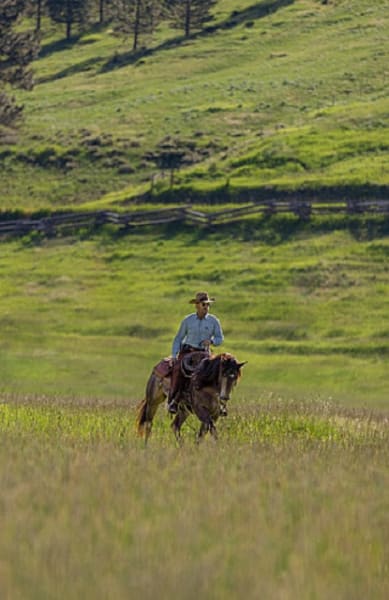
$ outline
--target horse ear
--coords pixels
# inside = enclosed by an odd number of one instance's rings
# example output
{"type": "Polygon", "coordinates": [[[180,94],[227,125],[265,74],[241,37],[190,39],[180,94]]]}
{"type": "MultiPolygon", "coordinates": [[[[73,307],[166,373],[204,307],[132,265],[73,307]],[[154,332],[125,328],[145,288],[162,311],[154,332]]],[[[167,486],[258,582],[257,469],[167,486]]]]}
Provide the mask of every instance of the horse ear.
{"type": "Polygon", "coordinates": [[[243,367],[248,361],[245,361],[241,363],[238,363],[238,365],[239,369],[243,367]]]}

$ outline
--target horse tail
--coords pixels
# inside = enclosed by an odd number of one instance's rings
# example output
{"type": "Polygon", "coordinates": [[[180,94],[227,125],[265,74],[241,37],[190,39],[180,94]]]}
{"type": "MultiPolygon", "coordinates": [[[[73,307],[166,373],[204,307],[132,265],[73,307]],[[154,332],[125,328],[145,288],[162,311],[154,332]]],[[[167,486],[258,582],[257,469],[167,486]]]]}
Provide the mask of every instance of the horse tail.
{"type": "Polygon", "coordinates": [[[137,432],[140,437],[144,437],[146,433],[145,428],[146,430],[147,414],[147,400],[145,397],[139,404],[137,408],[136,425],[137,432]]]}
{"type": "Polygon", "coordinates": [[[138,406],[137,412],[136,423],[137,431],[138,435],[145,438],[146,444],[151,432],[153,420],[159,405],[165,400],[166,396],[162,383],[162,379],[153,371],[149,378],[147,383],[145,396],[138,406]]]}

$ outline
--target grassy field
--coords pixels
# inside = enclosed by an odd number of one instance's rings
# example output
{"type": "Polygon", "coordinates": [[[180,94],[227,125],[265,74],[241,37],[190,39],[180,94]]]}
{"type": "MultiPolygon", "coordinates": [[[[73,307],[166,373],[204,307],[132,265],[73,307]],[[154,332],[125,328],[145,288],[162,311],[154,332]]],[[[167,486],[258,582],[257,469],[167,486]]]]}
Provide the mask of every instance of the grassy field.
{"type": "MultiPolygon", "coordinates": [[[[0,140],[1,208],[27,210],[97,205],[120,207],[129,199],[150,189],[151,179],[161,174],[147,158],[167,138],[185,149],[187,163],[176,178],[176,188],[196,193],[228,188],[231,195],[247,189],[354,188],[356,195],[379,185],[386,190],[389,182],[386,166],[388,161],[387,38],[388,21],[387,2],[366,0],[337,0],[324,5],[318,0],[265,0],[261,2],[220,0],[216,7],[211,29],[186,40],[163,24],[147,44],[147,49],[134,56],[129,50],[130,43],[114,37],[110,29],[92,29],[70,43],[63,43],[63,30],[52,30],[46,22],[41,54],[34,66],[36,82],[33,92],[20,95],[25,107],[25,122],[17,135],[10,133],[0,140]]],[[[167,188],[169,177],[155,180],[154,192],[157,196],[167,188]]]]}
{"type": "MultiPolygon", "coordinates": [[[[170,598],[294,600],[386,600],[389,595],[388,461],[389,247],[387,218],[315,217],[308,222],[280,216],[251,218],[213,231],[177,225],[126,232],[109,227],[46,238],[37,233],[0,241],[0,597],[8,600],[170,598]],[[183,426],[184,445],[177,448],[165,409],[159,409],[148,449],[135,433],[136,410],[153,365],[170,352],[172,339],[195,291],[205,289],[218,300],[212,309],[224,325],[225,341],[221,348],[248,362],[230,402],[229,416],[218,423],[219,441],[194,444],[198,424],[194,416],[183,426]]],[[[187,150],[188,163],[176,176],[177,199],[196,194],[206,202],[215,190],[224,202],[241,202],[240,190],[337,190],[361,195],[388,187],[387,2],[378,0],[284,1],[219,0],[212,28],[185,41],[163,23],[145,50],[134,56],[125,42],[96,27],[66,44],[59,29],[45,30],[33,93],[19,95],[25,105],[24,122],[19,132],[0,132],[0,210],[21,212],[94,207],[130,210],[147,206],[131,200],[154,186],[154,206],[164,206],[168,182],[146,158],[167,137],[187,150]]]]}
{"type": "Polygon", "coordinates": [[[240,227],[236,225],[213,233],[190,229],[178,231],[174,228],[140,234],[124,235],[109,229],[79,238],[40,240],[32,236],[2,243],[0,307],[2,334],[0,342],[0,387],[4,392],[49,394],[83,398],[141,399],[150,368],[162,357],[170,354],[172,340],[181,318],[190,311],[189,298],[197,289],[206,289],[218,299],[214,310],[223,323],[226,338],[223,348],[250,362],[239,394],[252,400],[264,394],[281,394],[288,397],[330,397],[344,405],[382,407],[387,403],[388,378],[386,365],[388,353],[388,241],[384,235],[367,239],[378,223],[360,221],[328,233],[323,226],[304,225],[293,219],[279,218],[240,227]]]}
{"type": "Polygon", "coordinates": [[[285,599],[342,598],[385,600],[389,592],[388,553],[388,417],[357,411],[338,410],[328,403],[276,402],[261,405],[246,403],[220,425],[218,445],[208,440],[196,449],[191,426],[185,428],[185,446],[177,450],[166,421],[159,420],[147,452],[134,436],[129,408],[98,403],[84,407],[37,398],[35,403],[13,402],[0,406],[0,480],[3,494],[0,506],[0,589],[4,598],[155,598],[235,598],[243,592],[247,598],[285,599]]]}

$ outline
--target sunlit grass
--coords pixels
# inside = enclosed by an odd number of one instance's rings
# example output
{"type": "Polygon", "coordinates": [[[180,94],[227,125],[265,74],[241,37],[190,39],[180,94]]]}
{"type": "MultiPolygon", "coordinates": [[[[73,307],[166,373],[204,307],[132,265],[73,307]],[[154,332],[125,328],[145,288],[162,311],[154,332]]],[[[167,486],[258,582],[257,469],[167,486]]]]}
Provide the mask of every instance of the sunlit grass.
{"type": "Polygon", "coordinates": [[[385,406],[387,402],[388,296],[387,244],[384,237],[369,238],[380,224],[376,222],[338,223],[340,230],[325,234],[326,222],[305,226],[292,218],[265,220],[258,226],[239,226],[214,233],[188,229],[180,233],[173,230],[123,235],[107,228],[96,235],[86,234],[83,240],[70,238],[49,240],[26,237],[19,241],[3,242],[1,259],[2,281],[0,300],[2,336],[0,343],[1,391],[127,400],[141,400],[149,372],[159,359],[170,354],[172,341],[180,318],[190,311],[188,297],[198,289],[206,289],[218,299],[214,309],[221,320],[225,331],[225,349],[248,363],[238,396],[256,398],[258,393],[275,391],[290,397],[323,394],[349,406],[385,406]]]}
{"type": "MultiPolygon", "coordinates": [[[[369,440],[382,441],[388,436],[388,418],[369,411],[345,410],[328,401],[298,402],[275,397],[271,400],[259,398],[256,404],[241,402],[230,408],[230,417],[219,421],[218,426],[221,443],[252,444],[258,443],[285,444],[292,440],[308,443],[337,444],[342,447],[369,440]]],[[[105,403],[100,400],[87,400],[84,405],[79,401],[59,397],[21,396],[3,396],[0,406],[0,431],[5,434],[31,434],[48,439],[52,438],[78,442],[99,443],[106,442],[133,447],[136,434],[135,424],[137,408],[133,401],[126,406],[116,402],[105,403]]],[[[161,406],[154,422],[154,443],[175,446],[175,441],[170,428],[171,419],[166,411],[166,407],[161,406]]],[[[193,443],[200,423],[193,415],[182,431],[187,444],[193,443]]]]}
{"type": "MultiPolygon", "coordinates": [[[[385,600],[389,597],[388,460],[388,227],[385,218],[316,217],[306,224],[292,216],[258,217],[213,231],[175,226],[127,233],[112,227],[49,239],[35,233],[0,244],[0,595],[13,600],[171,598],[216,600],[257,599],[307,600],[332,598],[385,600]],[[177,446],[165,407],[160,406],[147,450],[135,430],[136,408],[154,363],[170,353],[172,338],[194,292],[204,289],[218,299],[212,310],[221,318],[226,337],[222,348],[248,362],[229,402],[229,416],[218,421],[219,440],[195,444],[199,421],[192,415],[183,428],[183,447],[177,446]]],[[[35,92],[23,96],[25,120],[16,144],[0,148],[1,208],[106,208],[123,211],[147,208],[149,204],[133,206],[130,199],[149,190],[155,169],[142,158],[166,135],[197,142],[196,149],[210,149],[199,162],[177,174],[176,187],[201,192],[198,206],[204,211],[207,194],[229,188],[229,203],[238,191],[272,185],[291,190],[307,187],[387,184],[386,16],[383,2],[300,0],[255,19],[262,2],[220,0],[215,7],[217,31],[170,48],[159,49],[132,64],[125,45],[106,31],[84,35],[74,44],[61,46],[57,30],[42,42],[54,44],[37,62],[35,92]],[[124,64],[112,69],[107,64],[116,51],[124,64]]],[[[152,42],[155,48],[176,33],[163,26],[152,42]]],[[[155,181],[155,207],[165,206],[156,196],[168,187],[167,177],[155,181]]]]}
{"type": "MultiPolygon", "coordinates": [[[[43,38],[42,53],[35,65],[36,86],[32,93],[20,93],[25,107],[25,119],[15,144],[1,146],[2,209],[28,209],[80,206],[111,206],[149,189],[158,169],[144,158],[166,137],[191,144],[193,164],[185,167],[175,181],[178,188],[210,192],[228,182],[238,199],[240,189],[270,186],[294,190],[305,186],[315,189],[328,186],[387,185],[387,119],[386,14],[382,2],[332,2],[324,5],[317,0],[278,3],[265,0],[254,5],[247,0],[238,4],[220,0],[215,7],[214,31],[207,31],[186,42],[165,24],[158,29],[146,54],[133,57],[126,42],[113,36],[110,27],[98,32],[88,32],[68,45],[61,42],[63,30],[52,30],[43,38]]],[[[154,189],[157,195],[169,185],[167,181],[154,189]]]]}
{"type": "Polygon", "coordinates": [[[386,598],[388,590],[387,575],[388,428],[386,415],[364,411],[346,411],[328,401],[303,402],[274,398],[258,398],[257,406],[240,406],[219,424],[220,437],[217,444],[208,439],[199,447],[194,444],[195,423],[191,421],[184,433],[184,445],[177,449],[166,413],[157,415],[155,430],[147,449],[132,431],[135,406],[112,406],[96,401],[94,406],[61,399],[12,397],[4,398],[0,408],[0,480],[2,488],[0,549],[2,590],[10,597],[37,598],[92,597],[97,598],[159,597],[212,598],[260,597],[325,598],[330,588],[336,596],[386,598]]]}

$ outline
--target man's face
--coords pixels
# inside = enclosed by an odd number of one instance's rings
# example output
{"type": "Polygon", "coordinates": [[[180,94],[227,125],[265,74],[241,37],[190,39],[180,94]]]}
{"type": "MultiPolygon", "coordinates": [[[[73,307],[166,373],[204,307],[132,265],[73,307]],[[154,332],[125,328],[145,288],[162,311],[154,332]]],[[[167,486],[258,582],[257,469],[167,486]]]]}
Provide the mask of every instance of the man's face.
{"type": "Polygon", "coordinates": [[[210,307],[210,303],[208,302],[200,302],[196,304],[197,316],[198,314],[199,318],[203,318],[208,312],[210,307]]]}

